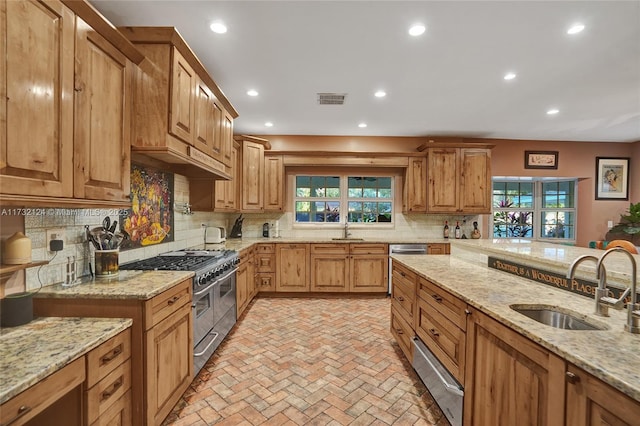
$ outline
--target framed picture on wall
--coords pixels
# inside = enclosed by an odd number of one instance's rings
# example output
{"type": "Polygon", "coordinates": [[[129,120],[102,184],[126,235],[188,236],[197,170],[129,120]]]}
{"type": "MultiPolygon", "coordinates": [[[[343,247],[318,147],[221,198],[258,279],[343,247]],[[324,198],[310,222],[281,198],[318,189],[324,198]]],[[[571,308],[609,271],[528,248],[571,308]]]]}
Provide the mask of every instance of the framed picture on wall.
{"type": "Polygon", "coordinates": [[[558,151],[525,151],[525,169],[558,169],[558,151]]]}
{"type": "Polygon", "coordinates": [[[629,175],[629,163],[630,159],[625,157],[616,157],[612,158],[602,157],[596,157],[596,189],[595,200],[629,200],[629,187],[628,183],[629,175]]]}

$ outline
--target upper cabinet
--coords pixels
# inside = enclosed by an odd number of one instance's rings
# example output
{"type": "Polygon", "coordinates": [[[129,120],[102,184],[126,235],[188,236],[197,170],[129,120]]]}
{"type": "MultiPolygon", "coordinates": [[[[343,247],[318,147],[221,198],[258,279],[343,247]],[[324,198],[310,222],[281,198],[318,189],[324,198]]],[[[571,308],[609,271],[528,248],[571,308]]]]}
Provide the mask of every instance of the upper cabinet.
{"type": "Polygon", "coordinates": [[[490,213],[491,209],[491,150],[484,148],[429,148],[427,156],[428,164],[428,181],[427,212],[434,213],[490,213]]]}
{"type": "Polygon", "coordinates": [[[238,114],[192,51],[173,27],[122,27],[121,31],[146,57],[135,74],[135,80],[133,136],[131,150],[134,161],[158,165],[166,169],[194,178],[230,179],[229,172],[232,166],[233,136],[233,121],[238,114]]]}
{"type": "Polygon", "coordinates": [[[263,200],[264,176],[264,144],[258,143],[245,139],[241,144],[240,190],[241,200],[241,212],[260,212],[264,211],[263,200]]]}
{"type": "Polygon", "coordinates": [[[264,194],[263,198],[264,202],[264,210],[272,212],[282,212],[284,209],[284,172],[283,155],[271,154],[265,151],[264,160],[264,194]]]}
{"type": "Polygon", "coordinates": [[[0,65],[3,71],[0,75],[0,167],[0,200],[3,204],[72,206],[129,205],[130,142],[129,123],[132,67],[142,60],[142,55],[86,2],[75,2],[23,0],[17,1],[0,0],[0,65]]]}
{"type": "Polygon", "coordinates": [[[403,212],[410,213],[426,212],[427,206],[427,159],[424,157],[409,157],[405,175],[404,191],[403,208],[403,212]]]}

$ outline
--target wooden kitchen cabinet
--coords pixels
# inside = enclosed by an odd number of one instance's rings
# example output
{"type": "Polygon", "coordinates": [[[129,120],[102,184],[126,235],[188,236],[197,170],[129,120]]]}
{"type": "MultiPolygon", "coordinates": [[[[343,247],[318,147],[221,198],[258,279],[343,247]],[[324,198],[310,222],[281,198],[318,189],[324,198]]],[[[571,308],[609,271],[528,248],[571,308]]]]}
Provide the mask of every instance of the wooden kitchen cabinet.
{"type": "Polygon", "coordinates": [[[148,300],[79,298],[70,299],[56,298],[34,298],[34,314],[40,316],[131,318],[133,322],[131,329],[131,385],[130,394],[132,406],[131,416],[133,424],[159,425],[169,413],[192,381],[194,372],[193,357],[193,327],[191,310],[192,296],[192,279],[189,278],[148,300]]]}
{"type": "Polygon", "coordinates": [[[415,331],[422,341],[463,387],[465,382],[465,374],[466,318],[467,306],[465,302],[452,295],[424,278],[420,277],[418,281],[417,292],[417,302],[415,322],[415,331]]]}
{"type": "Polygon", "coordinates": [[[240,155],[240,195],[241,202],[240,207],[240,212],[260,212],[264,211],[263,199],[264,179],[264,148],[263,144],[250,141],[251,140],[244,140],[241,142],[240,155]]]}
{"type": "Polygon", "coordinates": [[[236,301],[237,317],[239,318],[253,298],[255,286],[254,250],[252,245],[252,247],[241,250],[239,254],[240,261],[236,275],[236,301]]]}
{"type": "Polygon", "coordinates": [[[347,292],[349,287],[349,244],[310,244],[310,291],[315,292],[347,292]]]}
{"type": "Polygon", "coordinates": [[[426,213],[427,209],[427,157],[408,157],[408,165],[405,174],[403,208],[403,212],[408,213],[426,213]]]}
{"type": "Polygon", "coordinates": [[[449,255],[450,253],[450,244],[448,243],[428,243],[427,246],[427,254],[432,255],[449,255]]]}
{"type": "Polygon", "coordinates": [[[428,148],[428,181],[427,212],[434,213],[491,213],[491,149],[473,148],[428,148]]]}
{"type": "Polygon", "coordinates": [[[275,155],[265,152],[264,157],[264,191],[263,200],[265,212],[280,212],[284,211],[284,191],[285,185],[283,155],[275,155]]]}
{"type": "Polygon", "coordinates": [[[389,285],[389,269],[388,244],[356,243],[349,244],[350,255],[349,272],[349,291],[355,293],[364,292],[387,293],[389,285]]]}
{"type": "Polygon", "coordinates": [[[275,281],[276,263],[275,244],[271,243],[265,244],[257,244],[255,255],[256,281],[257,292],[275,292],[275,281]]]}
{"type": "Polygon", "coordinates": [[[311,289],[309,280],[310,274],[309,270],[310,262],[310,244],[283,244],[276,244],[276,292],[307,292],[311,289]]]}
{"type": "Polygon", "coordinates": [[[239,146],[235,141],[231,154],[232,156],[231,167],[226,168],[226,172],[231,176],[231,180],[189,178],[189,199],[194,211],[237,212],[237,197],[238,180],[236,176],[238,172],[238,154],[239,146]]]}
{"type": "Polygon", "coordinates": [[[638,424],[640,417],[640,404],[592,375],[569,363],[565,372],[566,384],[566,426],[600,425],[625,425],[632,426],[638,424]]]}
{"type": "Polygon", "coordinates": [[[190,178],[229,179],[226,168],[231,167],[233,120],[238,114],[190,48],[173,27],[123,27],[119,29],[146,57],[135,72],[133,140],[131,148],[133,161],[154,165],[185,175],[190,178]]]}
{"type": "MultiPolygon", "coordinates": [[[[468,425],[511,424],[564,425],[565,363],[562,359],[516,332],[504,326],[476,309],[469,308],[471,313],[467,326],[467,345],[463,425],[468,425]]],[[[579,425],[595,424],[583,422],[579,425]]]]}
{"type": "Polygon", "coordinates": [[[129,206],[131,82],[134,63],[142,62],[142,55],[85,2],[40,1],[32,0],[7,1],[1,0],[0,15],[3,21],[0,32],[0,55],[4,72],[0,73],[0,98],[8,100],[0,105],[0,162],[3,166],[0,176],[1,200],[3,204],[73,206],[129,206]]]}
{"type": "Polygon", "coordinates": [[[416,295],[418,278],[416,274],[393,260],[392,265],[391,314],[391,325],[390,330],[402,350],[409,361],[413,361],[413,346],[411,342],[415,334],[415,330],[414,325],[416,313],[416,295]]]}

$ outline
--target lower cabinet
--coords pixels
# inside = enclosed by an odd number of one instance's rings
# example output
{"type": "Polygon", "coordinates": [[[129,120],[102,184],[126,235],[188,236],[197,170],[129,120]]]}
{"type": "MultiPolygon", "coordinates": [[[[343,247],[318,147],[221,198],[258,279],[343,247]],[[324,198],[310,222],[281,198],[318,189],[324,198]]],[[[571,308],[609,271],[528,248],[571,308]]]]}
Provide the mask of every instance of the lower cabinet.
{"type": "Polygon", "coordinates": [[[349,244],[311,244],[310,249],[310,271],[311,275],[310,284],[310,291],[315,292],[347,292],[349,287],[349,244]]]}
{"type": "Polygon", "coordinates": [[[266,244],[258,244],[255,251],[256,287],[257,292],[275,292],[275,277],[276,265],[275,244],[268,243],[266,244]]]}
{"type": "MultiPolygon", "coordinates": [[[[136,425],[160,425],[193,380],[193,322],[191,313],[192,291],[192,280],[188,279],[148,300],[126,299],[86,299],[34,298],[34,314],[40,316],[132,318],[133,322],[131,329],[131,387],[130,392],[123,392],[122,397],[124,402],[131,397],[131,422],[136,425]]],[[[105,416],[110,416],[115,420],[129,418],[128,408],[103,408],[105,416]]],[[[119,389],[125,385],[116,380],[107,386],[100,392],[108,392],[115,388],[119,389]]]]}
{"type": "Polygon", "coordinates": [[[567,382],[566,387],[566,426],[597,425],[636,425],[640,423],[640,403],[626,396],[605,383],[573,365],[569,364],[566,370],[565,377],[567,382]]]}
{"type": "Polygon", "coordinates": [[[89,352],[17,395],[0,406],[0,425],[39,425],[56,426],[131,425],[131,333],[129,329],[115,336],[89,352]]]}
{"type": "Polygon", "coordinates": [[[255,295],[256,289],[254,261],[255,257],[253,247],[242,250],[239,254],[240,260],[236,274],[236,301],[237,317],[239,318],[255,295]]]}
{"type": "Polygon", "coordinates": [[[276,251],[276,292],[307,292],[310,290],[309,277],[309,265],[310,261],[309,256],[310,248],[310,244],[277,244],[276,251]]]}
{"type": "Polygon", "coordinates": [[[537,425],[563,425],[564,409],[564,378],[565,364],[564,360],[479,311],[471,308],[467,331],[467,356],[464,403],[464,425],[514,425],[518,424],[537,425]]]}

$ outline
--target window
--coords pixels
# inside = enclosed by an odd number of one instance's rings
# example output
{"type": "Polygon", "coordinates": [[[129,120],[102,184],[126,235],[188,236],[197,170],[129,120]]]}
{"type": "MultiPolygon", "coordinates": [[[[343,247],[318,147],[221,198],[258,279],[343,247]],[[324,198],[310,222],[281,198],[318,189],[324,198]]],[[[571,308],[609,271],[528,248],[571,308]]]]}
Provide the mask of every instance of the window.
{"type": "Polygon", "coordinates": [[[389,176],[351,176],[345,175],[323,176],[297,175],[295,179],[295,194],[294,198],[295,218],[296,223],[344,223],[347,219],[349,223],[387,223],[392,222],[393,204],[393,178],[389,176]]]}
{"type": "Polygon", "coordinates": [[[512,238],[545,239],[575,241],[576,207],[576,180],[494,179],[493,184],[493,238],[512,238]]]}

